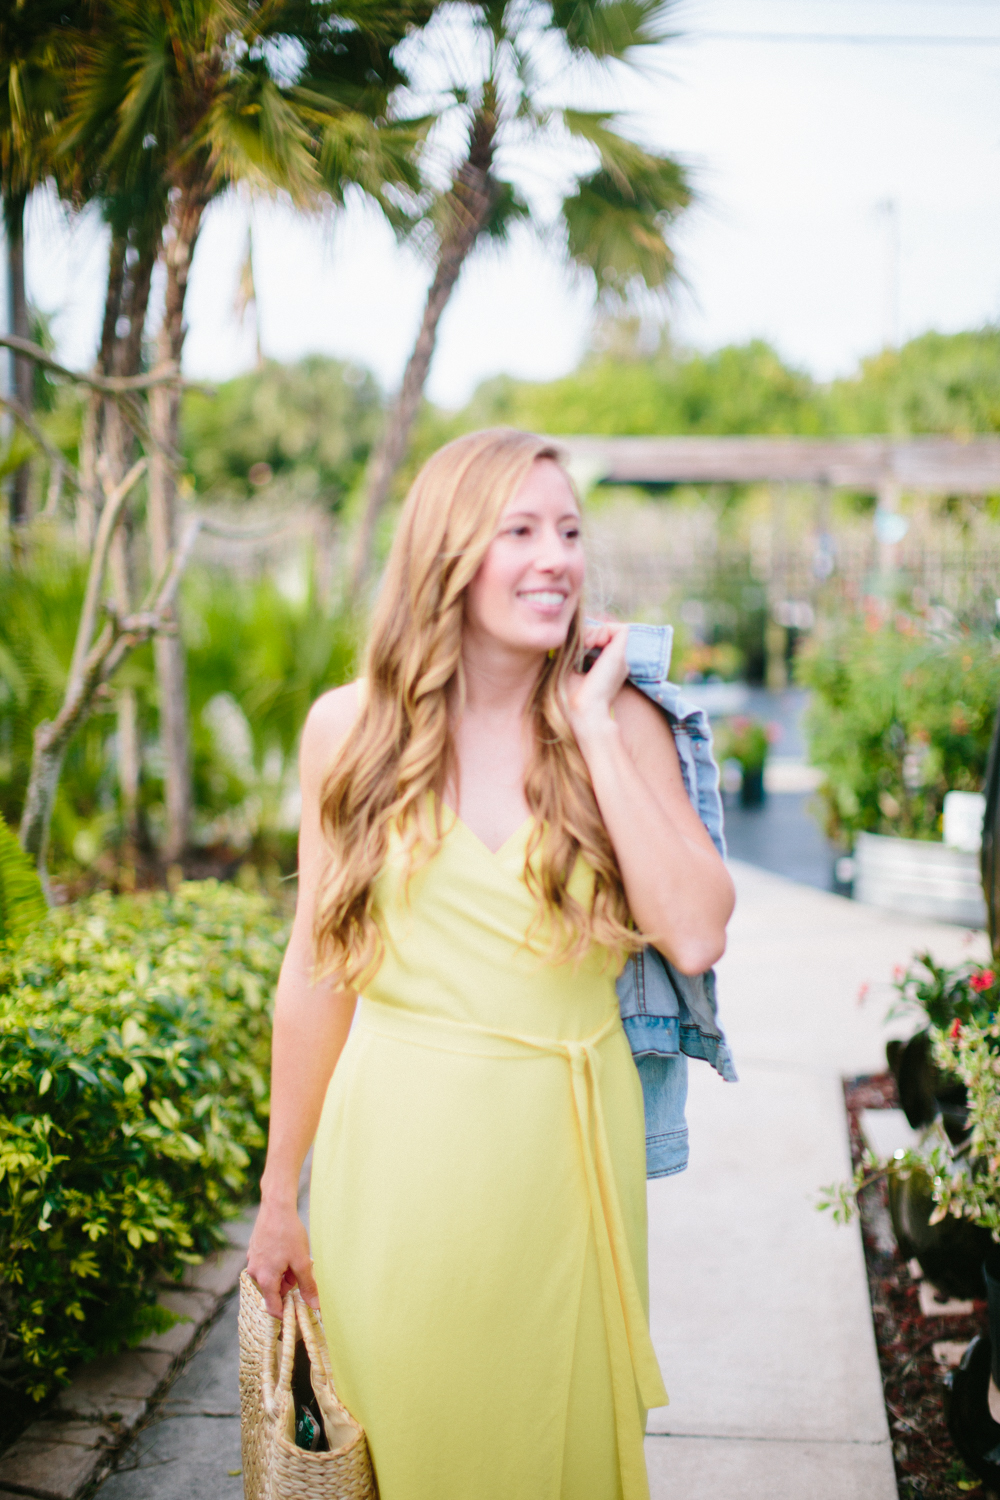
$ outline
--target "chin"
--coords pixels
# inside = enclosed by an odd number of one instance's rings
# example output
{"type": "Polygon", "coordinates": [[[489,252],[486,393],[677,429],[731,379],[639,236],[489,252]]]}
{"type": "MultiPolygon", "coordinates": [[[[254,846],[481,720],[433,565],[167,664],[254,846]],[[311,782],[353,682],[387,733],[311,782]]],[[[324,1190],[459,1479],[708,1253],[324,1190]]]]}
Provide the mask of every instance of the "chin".
{"type": "Polygon", "coordinates": [[[531,631],[523,641],[524,645],[542,652],[561,649],[565,644],[569,631],[569,621],[564,624],[555,624],[531,631]]]}

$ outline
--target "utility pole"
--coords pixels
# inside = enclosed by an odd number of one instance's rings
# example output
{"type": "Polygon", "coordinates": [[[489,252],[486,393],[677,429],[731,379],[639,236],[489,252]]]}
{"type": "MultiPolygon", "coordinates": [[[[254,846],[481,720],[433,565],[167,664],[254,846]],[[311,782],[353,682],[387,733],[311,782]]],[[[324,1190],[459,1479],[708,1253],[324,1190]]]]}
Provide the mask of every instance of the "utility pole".
{"type": "Polygon", "coordinates": [[[886,246],[884,300],[884,348],[897,351],[901,342],[901,239],[899,205],[895,199],[887,198],[876,204],[876,210],[886,221],[886,246]]]}

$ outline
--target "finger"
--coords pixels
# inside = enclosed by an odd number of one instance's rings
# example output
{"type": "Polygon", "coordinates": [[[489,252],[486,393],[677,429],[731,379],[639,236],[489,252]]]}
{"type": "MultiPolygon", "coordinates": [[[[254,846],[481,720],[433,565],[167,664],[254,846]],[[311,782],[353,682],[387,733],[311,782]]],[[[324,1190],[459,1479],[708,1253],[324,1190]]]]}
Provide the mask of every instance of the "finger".
{"type": "Polygon", "coordinates": [[[249,1257],[248,1272],[262,1295],[268,1312],[279,1319],[282,1315],[282,1278],[279,1274],[260,1265],[254,1257],[249,1257]]]}
{"type": "Polygon", "coordinates": [[[272,1280],[266,1287],[258,1281],[258,1286],[262,1293],[267,1311],[271,1316],[281,1319],[283,1310],[282,1290],[280,1282],[276,1283],[272,1280]]]}
{"type": "Polygon", "coordinates": [[[318,1311],[320,1307],[318,1288],[313,1273],[312,1261],[297,1265],[296,1270],[300,1292],[304,1300],[309,1306],[318,1311]]]}
{"type": "Polygon", "coordinates": [[[611,638],[612,632],[608,622],[589,622],[584,626],[583,637],[584,650],[602,649],[611,638]]]}

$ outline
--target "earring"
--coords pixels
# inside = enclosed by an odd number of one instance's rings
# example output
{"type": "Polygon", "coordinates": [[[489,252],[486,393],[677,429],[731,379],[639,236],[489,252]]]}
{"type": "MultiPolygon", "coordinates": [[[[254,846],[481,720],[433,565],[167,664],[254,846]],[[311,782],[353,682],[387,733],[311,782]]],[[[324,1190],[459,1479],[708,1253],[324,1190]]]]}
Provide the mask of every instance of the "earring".
{"type": "Polygon", "coordinates": [[[555,659],[556,654],[556,648],[550,648],[547,654],[549,660],[555,659]]]}

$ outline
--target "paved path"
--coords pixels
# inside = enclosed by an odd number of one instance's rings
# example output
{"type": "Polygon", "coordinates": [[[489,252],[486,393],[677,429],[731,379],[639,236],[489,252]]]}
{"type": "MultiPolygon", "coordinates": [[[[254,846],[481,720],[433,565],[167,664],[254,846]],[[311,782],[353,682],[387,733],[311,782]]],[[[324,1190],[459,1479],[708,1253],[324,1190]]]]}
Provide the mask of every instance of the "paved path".
{"type": "MultiPolygon", "coordinates": [[[[850,1171],[840,1078],[882,1068],[892,967],[927,945],[943,960],[956,961],[971,950],[964,931],[883,914],[736,862],[739,903],[720,977],[723,1015],[741,1077],[740,1085],[725,1085],[702,1063],[691,1066],[691,1166],[687,1174],[650,1185],[651,1321],[672,1405],[650,1414],[647,1450],[653,1500],[896,1500],[859,1231],[839,1228],[813,1208],[817,1189],[850,1171]],[[861,983],[872,985],[866,1005],[856,1004],[861,983]]],[[[235,1303],[230,1304],[156,1416],[100,1491],[103,1500],[240,1500],[235,1303]]],[[[979,934],[972,950],[985,955],[985,939],[979,934]]]]}
{"type": "Polygon", "coordinates": [[[723,1017],[742,1082],[726,1086],[702,1063],[690,1066],[691,1166],[686,1174],[650,1184],[651,1323],[672,1406],[650,1413],[647,1449],[653,1500],[895,1500],[896,1490],[878,1369],[859,1230],[840,1228],[815,1210],[816,1188],[850,1173],[841,1077],[884,1068],[884,1039],[907,1031],[906,1021],[885,1027],[893,967],[926,946],[946,962],[987,950],[983,935],[882,913],[734,862],[739,900],[720,974],[723,1017]],[[872,985],[864,1006],[857,1005],[859,987],[872,985]]]}

